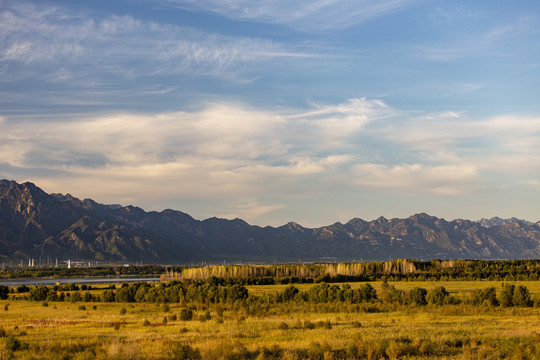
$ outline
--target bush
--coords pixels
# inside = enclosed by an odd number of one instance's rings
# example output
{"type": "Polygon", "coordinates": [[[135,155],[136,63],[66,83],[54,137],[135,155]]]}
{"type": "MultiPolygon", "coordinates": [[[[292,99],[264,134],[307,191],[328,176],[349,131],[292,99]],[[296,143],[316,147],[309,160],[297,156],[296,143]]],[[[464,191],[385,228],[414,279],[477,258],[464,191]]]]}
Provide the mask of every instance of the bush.
{"type": "Polygon", "coordinates": [[[101,301],[104,302],[114,302],[115,300],[115,293],[113,290],[109,289],[107,290],[105,290],[101,295],[101,301]]]}
{"type": "Polygon", "coordinates": [[[512,299],[513,301],[514,306],[524,307],[531,306],[532,304],[531,297],[528,289],[524,286],[519,285],[514,288],[513,297],[512,299]]]}
{"type": "Polygon", "coordinates": [[[499,301],[497,300],[496,293],[496,289],[493,287],[487,287],[489,288],[482,289],[478,289],[473,292],[473,296],[472,301],[474,305],[484,305],[497,306],[499,305],[499,301]]]}
{"type": "Polygon", "coordinates": [[[288,330],[289,328],[288,324],[284,322],[282,322],[278,325],[278,329],[283,330],[288,330]]]}
{"type": "Polygon", "coordinates": [[[438,286],[432,289],[431,289],[427,292],[426,299],[429,304],[440,305],[442,305],[446,303],[448,299],[449,295],[448,291],[442,286],[438,286]]]}
{"type": "Polygon", "coordinates": [[[502,306],[507,307],[513,306],[513,300],[515,285],[511,284],[503,284],[502,286],[502,290],[500,296],[500,302],[502,306]]]}
{"type": "Polygon", "coordinates": [[[29,300],[38,301],[42,301],[46,300],[49,290],[46,286],[40,285],[33,288],[29,291],[28,298],[29,300]]]}
{"type": "Polygon", "coordinates": [[[408,291],[407,294],[407,300],[408,304],[417,305],[425,305],[427,304],[426,300],[426,296],[427,292],[424,288],[416,287],[414,287],[414,288],[408,291]]]}
{"type": "Polygon", "coordinates": [[[6,340],[5,345],[7,350],[11,352],[13,352],[18,350],[21,348],[21,344],[19,340],[17,339],[12,335],[11,335],[6,338],[6,340]]]}
{"type": "Polygon", "coordinates": [[[199,350],[194,348],[187,344],[175,344],[172,355],[174,359],[183,360],[198,360],[202,359],[201,355],[199,350]]]}
{"type": "Polygon", "coordinates": [[[3,300],[8,299],[9,295],[9,287],[2,285],[0,285],[0,299],[3,300]]]}
{"type": "Polygon", "coordinates": [[[123,306],[120,310],[120,315],[125,315],[127,312],[126,308],[124,307],[123,306]]]}
{"type": "Polygon", "coordinates": [[[79,305],[78,310],[86,311],[84,310],[86,310],[86,306],[84,305],[79,305]]]}
{"type": "Polygon", "coordinates": [[[303,325],[304,329],[313,329],[315,328],[315,324],[308,320],[306,320],[303,325]]]}
{"type": "Polygon", "coordinates": [[[287,302],[293,300],[295,297],[299,292],[298,288],[292,285],[290,285],[284,289],[282,296],[283,301],[287,302]]]}
{"type": "Polygon", "coordinates": [[[191,309],[182,309],[180,312],[180,320],[183,321],[188,321],[192,320],[193,316],[193,313],[191,309]]]}
{"type": "Polygon", "coordinates": [[[18,286],[17,287],[16,289],[17,293],[25,293],[30,291],[30,288],[27,286],[23,284],[22,284],[18,286]]]}
{"type": "Polygon", "coordinates": [[[80,293],[78,292],[74,292],[71,296],[70,302],[74,303],[82,301],[82,297],[80,293]]]}

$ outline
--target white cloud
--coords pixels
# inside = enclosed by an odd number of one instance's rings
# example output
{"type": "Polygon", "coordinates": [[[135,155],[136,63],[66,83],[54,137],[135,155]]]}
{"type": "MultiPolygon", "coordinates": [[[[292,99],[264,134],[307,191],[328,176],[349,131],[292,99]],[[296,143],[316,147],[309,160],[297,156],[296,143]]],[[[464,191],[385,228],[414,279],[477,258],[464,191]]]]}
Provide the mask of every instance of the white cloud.
{"type": "Polygon", "coordinates": [[[479,30],[475,33],[468,30],[466,36],[463,36],[460,30],[460,24],[455,24],[452,28],[453,39],[441,42],[409,45],[405,47],[414,56],[432,61],[453,61],[459,59],[479,56],[483,55],[503,57],[518,56],[520,53],[510,53],[507,46],[520,41],[520,40],[536,33],[536,28],[533,17],[523,17],[517,19],[510,23],[492,25],[492,28],[488,30],[479,30]]]}
{"type": "Polygon", "coordinates": [[[260,1],[238,0],[230,1],[208,0],[191,0],[185,1],[169,0],[164,2],[180,7],[186,7],[215,12],[223,16],[235,19],[245,19],[268,23],[284,24],[291,27],[303,30],[322,30],[348,27],[376,17],[383,16],[400,10],[415,1],[412,0],[314,0],[299,0],[295,1],[279,0],[264,0],[260,1]]]}
{"type": "Polygon", "coordinates": [[[231,219],[235,218],[246,219],[251,219],[255,220],[269,213],[283,208],[283,204],[268,205],[262,204],[258,201],[253,199],[246,202],[238,204],[233,205],[231,209],[227,209],[230,211],[217,215],[220,217],[231,219]]]}
{"type": "MultiPolygon", "coordinates": [[[[0,62],[7,63],[16,62],[35,66],[39,64],[56,65],[64,69],[54,76],[56,81],[71,80],[82,75],[102,79],[104,74],[112,74],[130,79],[157,74],[191,74],[195,72],[202,76],[212,76],[231,79],[243,72],[246,64],[259,63],[270,59],[312,55],[293,50],[269,40],[256,38],[228,36],[215,33],[207,33],[191,28],[138,20],[129,16],[109,16],[105,18],[94,18],[86,14],[75,14],[58,7],[54,8],[31,4],[13,3],[0,11],[0,62]]],[[[20,72],[19,76],[45,76],[39,73],[20,72]]]]}
{"type": "Polygon", "coordinates": [[[446,195],[453,195],[467,193],[474,191],[480,179],[479,168],[472,164],[449,165],[427,166],[423,164],[413,164],[392,166],[379,164],[359,164],[354,167],[354,182],[359,185],[367,187],[384,188],[390,188],[396,190],[404,190],[413,194],[424,193],[430,193],[446,195]]]}
{"type": "Polygon", "coordinates": [[[321,149],[332,150],[336,134],[349,135],[351,131],[360,131],[363,125],[379,116],[378,111],[386,112],[386,106],[378,100],[352,99],[345,103],[333,106],[317,105],[314,110],[291,116],[290,111],[276,112],[251,108],[241,104],[223,103],[209,103],[199,112],[179,112],[150,115],[119,114],[69,121],[42,120],[38,123],[13,119],[0,124],[0,154],[12,167],[25,168],[46,166],[94,184],[93,189],[101,188],[109,195],[116,193],[125,197],[137,187],[136,183],[183,183],[184,187],[174,190],[177,195],[210,197],[248,194],[253,197],[264,187],[278,191],[279,186],[296,183],[307,177],[344,167],[353,161],[355,155],[334,150],[325,155],[318,154],[321,149]],[[298,127],[298,119],[304,120],[302,127],[305,133],[317,135],[317,139],[306,137],[298,127]],[[127,185],[119,189],[107,184],[132,182],[134,187],[127,185]],[[359,116],[362,126],[350,125],[359,116]],[[344,128],[332,133],[332,126],[339,127],[342,122],[344,128]]]}
{"type": "Polygon", "coordinates": [[[524,182],[524,183],[529,185],[536,190],[540,192],[540,181],[539,181],[535,179],[531,179],[524,182]]]}
{"type": "Polygon", "coordinates": [[[74,119],[27,121],[22,117],[7,116],[0,123],[0,157],[4,162],[0,170],[15,179],[17,174],[34,174],[32,180],[53,192],[67,192],[105,202],[142,205],[163,203],[171,199],[189,199],[221,202],[220,207],[208,215],[224,214],[253,221],[271,215],[272,211],[287,208],[287,198],[313,198],[324,194],[390,190],[404,195],[419,196],[430,194],[434,196],[473,195],[480,192],[512,187],[512,177],[533,179],[540,176],[540,119],[512,116],[475,120],[466,113],[455,111],[418,115],[392,109],[382,101],[362,98],[349,100],[337,105],[313,104],[305,110],[281,109],[277,111],[256,108],[237,103],[207,103],[198,111],[155,114],[116,114],[74,119]]]}

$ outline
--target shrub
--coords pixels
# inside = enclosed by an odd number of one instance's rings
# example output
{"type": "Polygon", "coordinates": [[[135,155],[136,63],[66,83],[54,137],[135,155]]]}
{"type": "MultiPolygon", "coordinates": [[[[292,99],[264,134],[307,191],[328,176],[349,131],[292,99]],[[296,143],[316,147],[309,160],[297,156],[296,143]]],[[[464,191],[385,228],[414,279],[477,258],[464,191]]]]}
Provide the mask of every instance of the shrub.
{"type": "Polygon", "coordinates": [[[199,350],[194,348],[187,344],[176,344],[174,347],[172,356],[173,355],[174,359],[183,360],[197,360],[202,359],[201,354],[199,350]]]}
{"type": "Polygon", "coordinates": [[[71,296],[71,300],[69,300],[73,303],[82,301],[82,297],[80,293],[78,292],[74,292],[71,296]]]}
{"type": "Polygon", "coordinates": [[[126,308],[124,307],[123,306],[120,310],[120,315],[125,315],[127,312],[126,308]]]}
{"type": "Polygon", "coordinates": [[[440,305],[442,305],[446,303],[449,295],[448,291],[442,286],[438,286],[432,289],[431,289],[427,292],[426,299],[429,304],[440,305]]]}
{"type": "Polygon", "coordinates": [[[143,326],[150,326],[151,324],[149,320],[147,319],[145,319],[143,323],[143,326]]]}
{"type": "Polygon", "coordinates": [[[308,320],[305,320],[303,325],[304,329],[313,329],[315,328],[315,324],[308,320]]]}
{"type": "Polygon", "coordinates": [[[78,310],[84,310],[82,311],[86,310],[86,306],[84,305],[79,305],[78,310]]]}
{"type": "Polygon", "coordinates": [[[407,301],[409,304],[416,305],[425,305],[427,304],[426,300],[426,296],[427,292],[424,288],[416,287],[415,287],[407,292],[407,301]]]}
{"type": "Polygon", "coordinates": [[[115,300],[115,293],[113,290],[109,289],[107,290],[105,290],[101,295],[101,301],[104,302],[114,302],[115,300]]]}
{"type": "Polygon", "coordinates": [[[299,292],[298,288],[292,285],[290,285],[284,289],[282,296],[283,301],[285,301],[285,302],[293,300],[295,297],[299,292]]]}
{"type": "Polygon", "coordinates": [[[0,285],[0,299],[3,300],[8,299],[9,295],[9,287],[2,285],[0,285]]]}
{"type": "Polygon", "coordinates": [[[29,290],[31,289],[27,286],[23,284],[22,284],[18,286],[17,287],[16,289],[17,293],[23,293],[31,291],[29,290]]]}
{"type": "Polygon", "coordinates": [[[288,330],[289,328],[288,324],[284,322],[282,322],[278,325],[278,329],[283,330],[288,330]]]}
{"type": "Polygon", "coordinates": [[[497,299],[496,295],[496,291],[494,287],[487,287],[489,288],[482,289],[478,289],[473,292],[473,296],[472,300],[473,304],[478,305],[483,305],[497,306],[499,305],[499,301],[497,299]]]}
{"type": "Polygon", "coordinates": [[[6,338],[5,345],[8,351],[13,352],[18,350],[21,348],[21,344],[19,340],[17,339],[12,335],[11,335],[6,338]]]}
{"type": "Polygon", "coordinates": [[[513,305],[513,300],[515,285],[511,284],[503,284],[502,286],[502,290],[500,296],[500,301],[501,305],[505,307],[509,307],[513,305]]]}
{"type": "Polygon", "coordinates": [[[191,309],[182,309],[180,312],[180,320],[183,321],[188,321],[192,320],[193,316],[193,313],[191,309]]]}
{"type": "Polygon", "coordinates": [[[524,286],[519,285],[514,288],[513,297],[512,299],[513,301],[514,306],[518,306],[522,307],[531,306],[532,304],[531,297],[528,289],[524,286]]]}
{"type": "Polygon", "coordinates": [[[46,286],[42,285],[40,285],[33,288],[29,291],[28,298],[29,300],[38,301],[42,301],[46,300],[49,290],[46,286]]]}
{"type": "Polygon", "coordinates": [[[377,293],[375,289],[368,283],[367,283],[363,285],[362,285],[357,289],[353,291],[353,298],[354,302],[369,302],[377,299],[377,293]]]}

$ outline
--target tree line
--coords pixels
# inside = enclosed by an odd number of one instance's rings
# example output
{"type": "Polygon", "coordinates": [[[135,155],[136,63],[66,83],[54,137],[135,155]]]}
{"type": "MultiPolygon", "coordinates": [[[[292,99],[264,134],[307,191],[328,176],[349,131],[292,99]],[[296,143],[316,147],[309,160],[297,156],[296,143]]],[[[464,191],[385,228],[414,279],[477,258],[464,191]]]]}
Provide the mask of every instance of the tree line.
{"type": "MultiPolygon", "coordinates": [[[[80,289],[77,285],[55,286],[40,285],[29,288],[23,285],[10,290],[24,295],[28,300],[35,301],[108,302],[168,303],[195,304],[250,304],[256,306],[263,304],[268,308],[272,304],[293,302],[297,304],[378,304],[411,305],[416,306],[458,304],[462,303],[480,306],[501,306],[505,307],[516,306],[523,307],[540,305],[537,298],[534,302],[526,286],[503,283],[498,295],[495,287],[487,287],[483,289],[476,289],[465,299],[454,297],[442,285],[427,290],[421,287],[415,287],[409,290],[398,289],[386,281],[382,283],[379,292],[370,284],[366,283],[354,288],[349,284],[339,285],[319,282],[303,292],[294,285],[287,286],[283,290],[261,295],[251,294],[245,286],[236,284],[228,284],[217,278],[211,277],[204,281],[175,281],[156,285],[147,283],[124,283],[118,289],[113,285],[99,293],[84,285],[80,289]]],[[[10,295],[4,287],[0,287],[0,293],[6,298],[10,295]]]]}
{"type": "Polygon", "coordinates": [[[523,281],[540,279],[540,260],[440,260],[422,261],[403,259],[383,262],[320,264],[253,265],[216,265],[184,268],[181,272],[174,272],[175,278],[168,272],[163,276],[163,280],[180,278],[198,281],[213,277],[222,278],[228,283],[251,285],[274,284],[333,282],[379,281],[385,279],[392,281],[425,281],[480,280],[503,281],[523,281]]]}

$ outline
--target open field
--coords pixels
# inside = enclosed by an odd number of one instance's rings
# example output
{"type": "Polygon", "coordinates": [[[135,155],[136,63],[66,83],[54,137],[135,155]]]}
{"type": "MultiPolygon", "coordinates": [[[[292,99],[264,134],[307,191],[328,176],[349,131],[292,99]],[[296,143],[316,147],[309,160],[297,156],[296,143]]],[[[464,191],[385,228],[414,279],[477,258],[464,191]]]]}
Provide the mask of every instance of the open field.
{"type": "MultiPolygon", "coordinates": [[[[294,302],[269,304],[263,310],[250,308],[250,303],[210,304],[183,304],[76,302],[42,302],[12,299],[0,302],[0,359],[192,359],[281,359],[395,359],[399,358],[418,359],[489,359],[494,358],[538,359],[540,355],[540,309],[536,307],[513,307],[458,305],[428,306],[395,305],[386,309],[341,303],[309,304],[294,302]],[[192,320],[181,320],[183,311],[187,308],[193,311],[192,320]]],[[[491,286],[501,289],[501,282],[391,282],[397,289],[411,289],[417,285],[428,289],[443,284],[454,296],[491,286]]],[[[250,295],[260,296],[285,289],[286,285],[248,286],[250,295]]],[[[528,287],[533,295],[540,294],[540,282],[518,282],[528,287]]],[[[308,290],[313,284],[300,284],[299,290],[308,290]]],[[[379,291],[381,283],[373,283],[373,287],[379,291]]],[[[354,288],[361,284],[350,284],[354,288]]]]}

